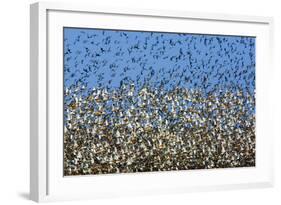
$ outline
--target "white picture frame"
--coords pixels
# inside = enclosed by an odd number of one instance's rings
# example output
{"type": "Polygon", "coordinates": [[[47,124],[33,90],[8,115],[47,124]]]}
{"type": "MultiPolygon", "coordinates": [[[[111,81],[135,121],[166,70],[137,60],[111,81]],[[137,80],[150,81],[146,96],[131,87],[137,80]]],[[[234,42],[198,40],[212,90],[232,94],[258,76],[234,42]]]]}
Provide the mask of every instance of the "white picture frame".
{"type": "Polygon", "coordinates": [[[273,68],[272,64],[273,36],[273,19],[269,17],[246,16],[178,11],[166,11],[112,8],[98,8],[94,5],[66,3],[53,3],[40,2],[31,5],[30,20],[30,160],[30,199],[38,202],[45,201],[81,199],[148,194],[170,193],[194,191],[217,190],[259,187],[273,187],[273,143],[271,125],[272,113],[268,112],[266,108],[271,105],[267,97],[271,87],[270,79],[273,68]],[[81,27],[121,28],[135,30],[179,31],[194,33],[241,35],[257,36],[256,62],[257,112],[257,131],[256,166],[252,168],[197,170],[141,173],[88,176],[64,177],[62,170],[62,109],[62,40],[62,30],[64,26],[81,27]]]}

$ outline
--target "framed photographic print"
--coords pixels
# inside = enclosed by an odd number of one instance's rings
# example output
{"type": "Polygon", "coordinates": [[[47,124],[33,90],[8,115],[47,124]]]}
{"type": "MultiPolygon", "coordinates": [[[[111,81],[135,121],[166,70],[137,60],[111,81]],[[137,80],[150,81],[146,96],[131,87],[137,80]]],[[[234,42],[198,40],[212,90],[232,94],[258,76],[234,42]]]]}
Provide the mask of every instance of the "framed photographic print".
{"type": "Polygon", "coordinates": [[[186,12],[127,9],[97,8],[93,5],[53,3],[37,3],[31,5],[31,129],[30,151],[31,169],[30,196],[32,200],[40,201],[63,200],[179,192],[272,186],[273,181],[271,113],[267,108],[270,104],[268,97],[272,67],[272,19],[268,17],[261,17],[209,14],[186,12]]]}

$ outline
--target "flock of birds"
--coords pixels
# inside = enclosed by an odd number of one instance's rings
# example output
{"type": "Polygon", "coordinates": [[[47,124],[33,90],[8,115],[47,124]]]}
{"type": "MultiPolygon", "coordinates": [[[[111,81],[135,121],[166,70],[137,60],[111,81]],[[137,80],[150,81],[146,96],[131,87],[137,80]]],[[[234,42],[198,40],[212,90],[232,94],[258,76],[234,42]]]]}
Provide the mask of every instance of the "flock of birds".
{"type": "Polygon", "coordinates": [[[64,33],[64,175],[82,175],[95,174],[198,169],[242,167],[255,166],[255,38],[249,37],[181,34],[153,32],[141,32],[88,29],[65,28],[64,33]]]}

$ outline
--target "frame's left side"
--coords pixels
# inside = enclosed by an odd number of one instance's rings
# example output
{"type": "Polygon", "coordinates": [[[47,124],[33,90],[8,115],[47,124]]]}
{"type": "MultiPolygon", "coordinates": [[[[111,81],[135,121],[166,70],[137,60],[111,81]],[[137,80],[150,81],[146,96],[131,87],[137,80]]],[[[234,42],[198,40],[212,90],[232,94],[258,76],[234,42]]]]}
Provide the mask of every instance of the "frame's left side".
{"type": "Polygon", "coordinates": [[[40,3],[35,3],[30,6],[30,199],[38,202],[44,199],[48,195],[47,191],[47,131],[46,127],[47,101],[47,88],[46,49],[46,8],[40,3]]]}

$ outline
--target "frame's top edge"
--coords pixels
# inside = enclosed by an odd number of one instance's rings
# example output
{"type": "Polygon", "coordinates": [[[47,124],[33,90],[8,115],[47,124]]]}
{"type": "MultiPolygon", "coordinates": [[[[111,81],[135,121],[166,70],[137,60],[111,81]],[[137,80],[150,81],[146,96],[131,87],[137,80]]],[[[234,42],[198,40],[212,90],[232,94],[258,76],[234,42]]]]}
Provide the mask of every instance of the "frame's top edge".
{"type": "Polygon", "coordinates": [[[245,22],[252,23],[269,24],[273,24],[273,17],[263,16],[238,15],[232,14],[216,13],[200,12],[196,12],[180,10],[165,10],[143,9],[128,8],[112,7],[103,7],[97,6],[93,4],[87,3],[80,4],[73,2],[55,2],[41,1],[30,5],[37,5],[44,10],[72,11],[73,12],[89,12],[102,13],[130,15],[152,16],[159,17],[181,18],[185,18],[207,20],[223,21],[236,22],[245,22]]]}

